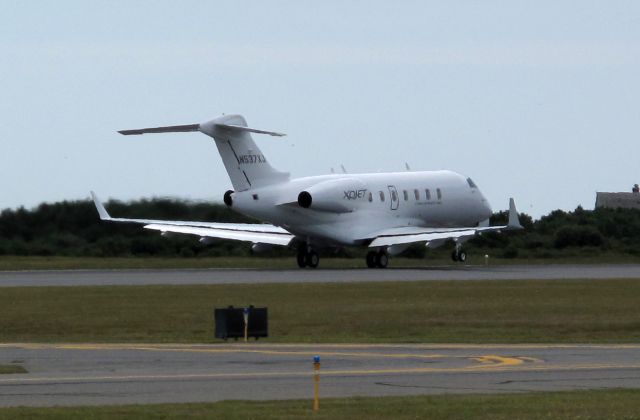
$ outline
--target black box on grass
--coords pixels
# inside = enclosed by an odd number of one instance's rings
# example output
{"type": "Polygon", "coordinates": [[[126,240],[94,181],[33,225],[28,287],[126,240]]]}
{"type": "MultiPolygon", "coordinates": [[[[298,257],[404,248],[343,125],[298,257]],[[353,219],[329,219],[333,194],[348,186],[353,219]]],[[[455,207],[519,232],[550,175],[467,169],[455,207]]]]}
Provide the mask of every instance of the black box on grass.
{"type": "Polygon", "coordinates": [[[226,308],[215,308],[214,312],[215,328],[215,337],[226,340],[230,338],[238,339],[239,338],[244,338],[244,333],[245,323],[244,318],[246,310],[248,317],[248,327],[247,336],[257,339],[261,337],[268,337],[268,311],[266,307],[262,308],[257,308],[250,306],[247,308],[237,308],[230,306],[226,308]]]}

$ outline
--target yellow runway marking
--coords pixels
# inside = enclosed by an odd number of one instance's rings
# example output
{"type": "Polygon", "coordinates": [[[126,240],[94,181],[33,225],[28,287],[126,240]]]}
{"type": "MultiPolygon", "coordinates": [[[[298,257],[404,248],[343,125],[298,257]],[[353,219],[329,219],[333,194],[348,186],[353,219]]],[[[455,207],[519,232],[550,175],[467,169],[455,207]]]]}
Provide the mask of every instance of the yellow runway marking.
{"type": "Polygon", "coordinates": [[[387,353],[353,352],[301,351],[246,348],[242,346],[221,348],[208,347],[190,347],[166,345],[122,345],[74,344],[61,344],[59,345],[36,345],[37,347],[24,346],[30,348],[45,349],[49,348],[75,350],[126,350],[172,352],[219,353],[217,354],[232,353],[263,354],[276,356],[280,355],[293,356],[313,356],[317,355],[327,357],[381,358],[386,359],[467,359],[479,362],[486,366],[506,365],[505,366],[522,364],[524,360],[540,362],[539,359],[524,357],[505,357],[494,355],[482,356],[406,353],[387,353]]]}
{"type": "MultiPolygon", "coordinates": [[[[278,350],[260,349],[236,348],[183,348],[132,346],[133,347],[119,348],[110,347],[109,349],[149,351],[168,352],[183,352],[206,353],[240,353],[257,354],[274,355],[303,356],[313,356],[318,355],[322,356],[363,357],[377,358],[418,359],[452,358],[452,356],[437,354],[384,353],[347,352],[307,351],[278,350]]],[[[57,348],[62,349],[85,350],[104,350],[106,349],[93,346],[69,346],[65,345],[57,348]]]]}
{"type": "MultiPolygon", "coordinates": [[[[601,349],[640,349],[640,345],[615,344],[597,345],[448,345],[365,345],[265,344],[255,345],[239,344],[235,345],[161,344],[120,344],[74,343],[51,344],[41,343],[1,343],[0,348],[75,350],[85,351],[96,350],[127,350],[169,352],[188,352],[220,354],[227,353],[243,353],[262,354],[272,356],[302,356],[319,355],[327,357],[344,357],[418,360],[429,359],[463,359],[475,363],[464,366],[442,367],[431,366],[348,369],[337,370],[325,369],[319,374],[326,377],[365,375],[444,374],[479,374],[493,372],[562,371],[617,369],[640,369],[640,364],[588,363],[545,364],[541,359],[525,356],[503,356],[496,354],[459,354],[445,355],[437,353],[430,354],[425,352],[441,349],[485,350],[490,349],[512,350],[557,348],[584,349],[594,348],[601,349]],[[403,351],[398,353],[392,353],[393,348],[403,351]],[[365,351],[379,349],[386,352],[365,351]],[[406,351],[413,350],[415,354],[406,351]]],[[[0,378],[0,384],[36,383],[121,381],[166,380],[231,379],[282,377],[301,377],[310,376],[314,373],[310,370],[239,372],[222,372],[146,375],[127,375],[39,377],[32,374],[18,374],[9,378],[0,378]]]]}
{"type": "Polygon", "coordinates": [[[524,361],[537,363],[541,363],[542,361],[542,360],[535,358],[532,357],[518,356],[518,358],[524,361]]]}
{"type": "Polygon", "coordinates": [[[525,362],[520,358],[509,357],[505,357],[494,355],[489,355],[487,356],[471,357],[470,359],[481,363],[481,367],[509,366],[514,366],[519,365],[525,362]]]}
{"type": "MultiPolygon", "coordinates": [[[[476,373],[514,371],[547,371],[560,370],[567,371],[613,369],[640,369],[640,364],[617,365],[613,364],[577,364],[575,365],[538,365],[524,366],[517,368],[506,366],[486,368],[480,366],[460,368],[418,368],[342,370],[328,370],[321,372],[321,376],[327,377],[365,375],[419,374],[430,373],[476,373]]],[[[313,371],[290,371],[288,372],[260,372],[226,373],[183,374],[169,375],[124,375],[85,377],[81,376],[73,377],[14,377],[0,380],[0,384],[40,383],[75,382],[117,381],[138,380],[170,380],[203,379],[261,378],[270,377],[296,377],[313,376],[313,371]]]]}

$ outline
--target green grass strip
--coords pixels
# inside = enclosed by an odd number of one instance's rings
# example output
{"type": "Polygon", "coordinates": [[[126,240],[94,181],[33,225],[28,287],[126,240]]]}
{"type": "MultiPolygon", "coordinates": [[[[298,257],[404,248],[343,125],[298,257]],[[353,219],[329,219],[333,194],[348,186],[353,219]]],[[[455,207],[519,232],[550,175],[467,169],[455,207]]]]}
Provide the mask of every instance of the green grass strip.
{"type": "MultiPolygon", "coordinates": [[[[233,268],[288,269],[297,269],[295,256],[283,257],[248,256],[244,257],[205,257],[191,258],[169,257],[120,257],[98,258],[93,257],[29,256],[0,256],[0,271],[13,270],[56,270],[79,269],[156,269],[233,268]]],[[[577,256],[560,256],[556,258],[522,258],[506,259],[492,254],[489,260],[489,265],[503,265],[526,264],[534,265],[555,264],[600,264],[623,263],[638,263],[638,256],[602,252],[597,255],[577,256]]],[[[461,266],[452,262],[448,252],[439,252],[424,259],[395,257],[390,260],[390,267],[422,267],[452,265],[461,266]]],[[[320,267],[338,269],[366,267],[364,257],[358,258],[321,258],[320,267]]],[[[485,265],[484,250],[479,253],[470,253],[466,265],[485,265]]]]}
{"type": "Polygon", "coordinates": [[[178,418],[201,419],[209,418],[232,419],[298,419],[302,418],[325,419],[486,419],[496,420],[503,419],[602,419],[606,418],[627,419],[640,419],[640,390],[607,390],[603,391],[583,391],[548,393],[469,395],[325,399],[321,401],[320,411],[314,413],[311,409],[311,401],[296,400],[292,401],[268,401],[264,402],[230,401],[208,404],[179,404],[54,408],[0,408],[0,419],[154,419],[178,418]]]}
{"type": "Polygon", "coordinates": [[[23,366],[19,365],[15,365],[11,364],[13,365],[0,365],[0,374],[10,374],[27,373],[27,371],[23,366]]]}
{"type": "Polygon", "coordinates": [[[619,343],[640,342],[640,280],[567,280],[519,281],[445,281],[366,283],[162,286],[50,287],[4,288],[0,294],[0,342],[169,342],[200,343],[213,342],[213,308],[217,307],[254,305],[269,307],[270,342],[334,342],[393,343],[397,342],[466,343],[619,343]]]}

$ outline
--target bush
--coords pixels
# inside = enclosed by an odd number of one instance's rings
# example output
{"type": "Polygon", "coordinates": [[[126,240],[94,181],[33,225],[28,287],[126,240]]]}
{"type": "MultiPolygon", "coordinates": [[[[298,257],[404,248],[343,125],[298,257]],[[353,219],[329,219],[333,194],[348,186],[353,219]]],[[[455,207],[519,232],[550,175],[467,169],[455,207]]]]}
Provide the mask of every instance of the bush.
{"type": "Polygon", "coordinates": [[[561,228],[556,232],[554,244],[555,247],[561,249],[571,246],[577,246],[582,247],[587,246],[598,247],[604,245],[604,239],[601,233],[595,228],[591,226],[566,226],[561,228]]]}
{"type": "Polygon", "coordinates": [[[517,248],[513,246],[509,246],[507,247],[506,247],[504,252],[503,254],[504,258],[510,258],[508,259],[517,258],[519,254],[519,252],[517,248]]]}
{"type": "MultiPolygon", "coordinates": [[[[91,200],[42,204],[32,209],[8,209],[0,212],[0,254],[13,255],[104,256],[168,256],[175,257],[249,255],[250,244],[234,241],[219,240],[205,246],[199,243],[196,236],[180,235],[161,237],[158,232],[147,230],[136,224],[121,224],[101,222],[91,200]]],[[[553,258],[595,255],[604,248],[610,253],[639,255],[640,251],[640,210],[626,209],[599,209],[592,211],[580,207],[572,212],[556,210],[534,222],[527,214],[520,214],[520,221],[525,229],[520,231],[489,233],[475,237],[466,243],[471,253],[488,254],[510,258],[520,257],[553,258]]],[[[183,201],[168,199],[146,199],[126,203],[117,201],[108,202],[107,207],[114,217],[247,223],[258,222],[233,211],[221,204],[183,201]]],[[[422,242],[409,247],[403,256],[415,258],[432,257],[445,258],[455,244],[449,240],[440,250],[427,250],[422,242]]],[[[492,226],[507,224],[508,212],[496,212],[491,219],[492,226]]],[[[339,255],[363,258],[367,251],[363,248],[348,248],[339,255]]],[[[277,247],[266,256],[292,255],[292,250],[277,247]]],[[[324,255],[331,254],[332,250],[324,250],[324,255]]]]}

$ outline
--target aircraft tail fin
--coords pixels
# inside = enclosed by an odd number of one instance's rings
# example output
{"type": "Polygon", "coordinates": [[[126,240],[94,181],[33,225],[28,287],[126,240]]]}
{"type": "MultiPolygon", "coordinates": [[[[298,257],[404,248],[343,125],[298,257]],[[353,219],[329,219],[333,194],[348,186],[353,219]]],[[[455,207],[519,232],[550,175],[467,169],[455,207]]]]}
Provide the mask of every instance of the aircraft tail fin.
{"type": "Polygon", "coordinates": [[[286,135],[278,132],[261,130],[248,127],[245,118],[239,115],[226,115],[201,124],[178,125],[118,131],[124,135],[139,135],[149,133],[185,132],[199,131],[213,138],[220,154],[235,191],[243,191],[262,186],[284,182],[289,179],[289,174],[275,170],[270,164],[253,140],[250,133],[263,134],[280,137],[286,135]]]}

